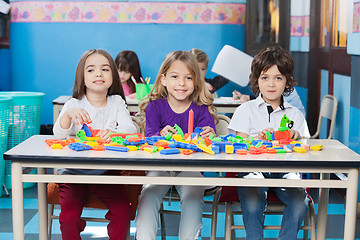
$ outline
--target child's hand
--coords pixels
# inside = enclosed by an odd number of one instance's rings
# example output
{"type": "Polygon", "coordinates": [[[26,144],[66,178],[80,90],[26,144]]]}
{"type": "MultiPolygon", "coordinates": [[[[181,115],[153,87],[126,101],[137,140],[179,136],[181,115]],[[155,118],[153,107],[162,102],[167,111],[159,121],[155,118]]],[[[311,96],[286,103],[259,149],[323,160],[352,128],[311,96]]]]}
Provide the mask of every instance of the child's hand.
{"type": "Polygon", "coordinates": [[[258,138],[261,139],[267,140],[266,136],[266,132],[270,132],[272,134],[275,130],[272,128],[267,128],[263,130],[258,133],[258,138]]]}
{"type": "Polygon", "coordinates": [[[242,94],[236,90],[235,89],[232,93],[234,101],[235,100],[239,100],[241,98],[242,94]]]}
{"type": "Polygon", "coordinates": [[[200,136],[204,137],[208,137],[212,134],[211,133],[215,135],[216,135],[214,129],[208,126],[206,126],[202,128],[203,130],[200,134],[200,136]]]}
{"type": "Polygon", "coordinates": [[[111,130],[107,129],[103,130],[100,130],[97,135],[98,136],[105,141],[109,141],[111,140],[110,135],[112,132],[111,130]]]}
{"type": "Polygon", "coordinates": [[[290,132],[291,139],[292,139],[296,140],[301,138],[301,136],[299,132],[295,130],[291,129],[289,130],[290,132]]]}
{"type": "Polygon", "coordinates": [[[165,127],[159,132],[161,136],[165,136],[169,133],[176,134],[177,132],[174,128],[169,125],[168,125],[165,127]]]}
{"type": "Polygon", "coordinates": [[[212,92],[214,89],[212,85],[206,82],[205,84],[209,91],[212,92]]]}
{"type": "Polygon", "coordinates": [[[83,124],[91,121],[91,119],[87,111],[81,108],[69,108],[64,114],[68,119],[72,121],[76,124],[79,125],[83,125],[83,124]]]}

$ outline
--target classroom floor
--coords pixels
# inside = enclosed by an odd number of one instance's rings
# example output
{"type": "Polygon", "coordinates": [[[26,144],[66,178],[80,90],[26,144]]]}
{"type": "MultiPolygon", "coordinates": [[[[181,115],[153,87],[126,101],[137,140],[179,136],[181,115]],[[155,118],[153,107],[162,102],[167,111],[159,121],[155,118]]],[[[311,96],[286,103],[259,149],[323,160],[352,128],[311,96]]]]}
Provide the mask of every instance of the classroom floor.
{"type": "MultiPolygon", "coordinates": [[[[344,205],[344,198],[334,191],[330,191],[330,196],[329,213],[328,217],[327,238],[333,240],[343,239],[344,205]]],[[[33,187],[24,190],[25,224],[25,240],[38,240],[37,192],[37,188],[33,187]]],[[[0,240],[12,240],[12,224],[11,197],[3,196],[0,200],[0,240]]],[[[92,222],[87,224],[87,226],[81,236],[85,240],[102,240],[107,239],[106,223],[96,223],[92,222]]],[[[165,220],[166,226],[167,240],[173,240],[177,239],[179,216],[173,215],[166,215],[165,220]]],[[[220,206],[217,227],[217,239],[224,239],[224,222],[225,217],[224,206],[220,206]]],[[[203,227],[199,239],[206,240],[210,239],[210,220],[203,218],[203,227]]],[[[60,240],[61,236],[58,222],[56,219],[53,224],[53,231],[52,240],[60,240]]],[[[89,215],[103,217],[106,211],[101,210],[96,210],[86,209],[83,215],[89,215]]],[[[281,219],[279,216],[270,216],[265,220],[274,224],[280,223],[281,219]]],[[[277,231],[265,231],[265,237],[268,239],[276,239],[277,231]]],[[[244,239],[245,233],[241,229],[236,232],[237,239],[244,239]]],[[[313,188],[310,192],[314,199],[315,203],[317,203],[317,190],[313,188]]],[[[135,228],[135,224],[132,220],[131,225],[131,239],[134,239],[135,228]]],[[[358,218],[356,237],[360,240],[360,222],[358,218]]],[[[166,208],[178,208],[178,203],[172,203],[170,207],[166,204],[166,208]]],[[[211,212],[211,206],[205,206],[204,212],[211,212]]],[[[300,230],[298,237],[302,238],[302,233],[300,230]]],[[[160,232],[159,230],[157,239],[160,239],[160,232]]],[[[317,213],[317,204],[315,206],[317,213]]]]}

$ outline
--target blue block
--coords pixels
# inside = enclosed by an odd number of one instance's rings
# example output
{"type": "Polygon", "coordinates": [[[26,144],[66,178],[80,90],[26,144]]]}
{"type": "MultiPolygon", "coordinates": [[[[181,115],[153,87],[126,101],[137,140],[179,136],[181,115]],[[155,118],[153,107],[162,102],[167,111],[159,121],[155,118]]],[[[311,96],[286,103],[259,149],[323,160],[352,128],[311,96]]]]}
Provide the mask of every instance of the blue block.
{"type": "Polygon", "coordinates": [[[129,151],[130,150],[126,147],[122,147],[110,146],[104,146],[105,149],[108,150],[114,151],[125,152],[129,151]]]}
{"type": "Polygon", "coordinates": [[[243,143],[234,143],[233,145],[234,149],[234,153],[236,150],[243,149],[247,149],[247,144],[243,143]]]}
{"type": "Polygon", "coordinates": [[[215,154],[219,154],[220,152],[220,146],[216,145],[214,145],[212,146],[212,150],[215,154]]]}
{"type": "Polygon", "coordinates": [[[180,150],[175,148],[171,148],[167,149],[164,149],[160,151],[160,154],[166,155],[175,154],[179,154],[180,152],[180,150]]]}
{"type": "Polygon", "coordinates": [[[82,128],[80,129],[83,130],[84,130],[86,137],[92,137],[92,134],[89,128],[86,124],[83,124],[82,128]]]}

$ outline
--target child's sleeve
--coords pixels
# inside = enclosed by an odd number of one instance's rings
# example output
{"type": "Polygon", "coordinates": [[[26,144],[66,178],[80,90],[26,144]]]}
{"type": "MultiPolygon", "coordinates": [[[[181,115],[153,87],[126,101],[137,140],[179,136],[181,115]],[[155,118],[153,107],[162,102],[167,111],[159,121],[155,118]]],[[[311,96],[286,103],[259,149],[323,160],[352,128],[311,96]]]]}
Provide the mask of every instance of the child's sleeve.
{"type": "Polygon", "coordinates": [[[150,137],[151,136],[160,136],[160,132],[162,128],[161,123],[160,112],[156,105],[155,106],[154,102],[149,102],[146,109],[146,136],[150,137]]]}
{"type": "Polygon", "coordinates": [[[301,111],[297,108],[294,108],[295,113],[294,116],[294,125],[293,129],[299,132],[301,137],[308,138],[310,138],[310,135],[308,127],[307,122],[304,117],[304,116],[301,111]]]}
{"type": "Polygon", "coordinates": [[[203,127],[208,126],[214,129],[215,133],[216,131],[214,118],[211,114],[208,109],[208,106],[204,105],[203,106],[201,109],[203,110],[199,112],[199,113],[197,122],[195,124],[197,125],[193,127],[203,127]]]}
{"type": "MultiPolygon", "coordinates": [[[[70,127],[67,129],[62,128],[60,125],[60,119],[63,115],[68,109],[78,107],[76,103],[77,102],[73,100],[75,99],[69,99],[64,105],[56,121],[53,128],[53,133],[57,139],[62,139],[66,138],[71,134],[72,130],[72,128],[76,126],[71,120],[71,122],[70,127]]],[[[79,127],[79,131],[80,129],[82,127],[79,127]]]]}
{"type": "Polygon", "coordinates": [[[250,135],[250,128],[251,124],[250,113],[249,104],[245,103],[244,103],[238,107],[235,111],[228,126],[229,132],[229,133],[236,134],[236,132],[239,132],[244,133],[250,135]]]}
{"type": "Polygon", "coordinates": [[[127,106],[124,100],[120,97],[119,99],[117,114],[117,122],[119,123],[115,130],[115,132],[122,133],[136,133],[136,128],[133,122],[129,112],[127,108],[127,106]]]}

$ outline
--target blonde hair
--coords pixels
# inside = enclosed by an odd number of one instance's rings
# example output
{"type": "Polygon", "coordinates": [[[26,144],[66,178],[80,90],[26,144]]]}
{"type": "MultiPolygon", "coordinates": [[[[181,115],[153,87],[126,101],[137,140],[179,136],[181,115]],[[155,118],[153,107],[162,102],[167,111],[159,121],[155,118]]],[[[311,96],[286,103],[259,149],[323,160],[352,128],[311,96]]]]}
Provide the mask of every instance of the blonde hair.
{"type": "Polygon", "coordinates": [[[208,67],[209,59],[208,55],[203,51],[199,49],[195,48],[194,48],[190,50],[190,54],[191,52],[195,57],[198,63],[204,63],[206,64],[206,68],[208,67]]]}
{"type": "Polygon", "coordinates": [[[216,114],[216,109],[213,105],[213,98],[209,91],[206,89],[205,82],[201,77],[200,70],[199,66],[194,56],[190,52],[184,51],[173,51],[167,55],[159,70],[154,86],[150,92],[147,96],[140,100],[139,104],[141,113],[146,113],[147,104],[152,101],[163,98],[167,98],[168,94],[166,87],[164,87],[161,81],[162,76],[166,74],[172,64],[176,61],[180,61],[184,63],[187,67],[189,71],[193,78],[194,85],[194,89],[193,93],[189,96],[192,101],[198,106],[203,105],[207,105],[210,113],[214,117],[216,124],[218,121],[216,114]]]}

